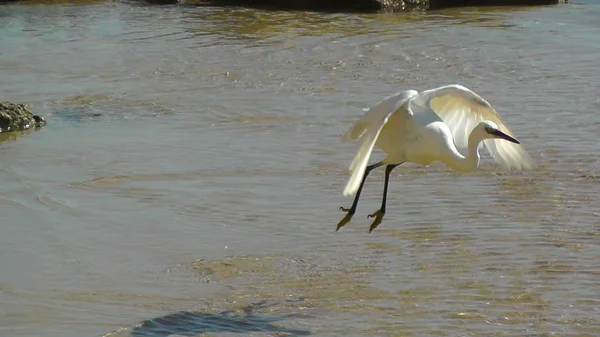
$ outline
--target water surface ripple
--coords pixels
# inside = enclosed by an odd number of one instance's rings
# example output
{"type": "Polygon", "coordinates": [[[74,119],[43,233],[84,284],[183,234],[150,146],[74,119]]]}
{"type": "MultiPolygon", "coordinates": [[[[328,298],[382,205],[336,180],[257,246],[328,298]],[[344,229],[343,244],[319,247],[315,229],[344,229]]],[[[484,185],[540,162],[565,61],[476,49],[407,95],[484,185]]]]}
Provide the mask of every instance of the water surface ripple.
{"type": "Polygon", "coordinates": [[[600,123],[600,76],[597,69],[600,52],[600,6],[592,2],[549,7],[462,9],[400,15],[326,14],[183,6],[143,6],[126,2],[92,3],[79,5],[0,5],[0,98],[29,104],[49,121],[45,130],[0,138],[0,336],[166,336],[170,335],[465,336],[596,336],[600,328],[600,252],[598,130],[600,123]],[[492,103],[539,164],[534,172],[508,173],[497,170],[486,155],[479,171],[468,175],[454,173],[439,165],[425,168],[409,164],[394,171],[385,222],[369,236],[367,215],[379,206],[383,179],[380,171],[369,178],[355,219],[337,234],[334,227],[343,215],[337,208],[351,204],[341,194],[356,145],[341,143],[340,137],[365,108],[391,93],[410,88],[421,90],[449,83],[461,83],[475,90],[492,103]]]}

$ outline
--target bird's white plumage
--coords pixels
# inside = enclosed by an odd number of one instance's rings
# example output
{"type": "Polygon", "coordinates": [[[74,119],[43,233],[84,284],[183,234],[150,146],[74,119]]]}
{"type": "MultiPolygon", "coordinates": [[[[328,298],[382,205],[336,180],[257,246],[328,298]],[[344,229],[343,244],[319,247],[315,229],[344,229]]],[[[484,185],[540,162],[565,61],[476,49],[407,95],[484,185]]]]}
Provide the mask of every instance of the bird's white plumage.
{"type": "MultiPolygon", "coordinates": [[[[401,137],[426,137],[427,134],[413,135],[413,128],[424,127],[428,126],[440,134],[449,129],[454,142],[459,149],[467,148],[470,134],[480,122],[490,121],[496,124],[499,130],[508,135],[514,137],[512,133],[500,118],[492,106],[480,96],[463,86],[459,85],[448,85],[419,93],[413,89],[397,93],[386,98],[368,110],[362,118],[353,125],[343,137],[343,141],[347,141],[360,138],[359,147],[350,167],[351,176],[344,190],[344,195],[353,195],[359,187],[372,151],[375,145],[386,140],[400,141],[399,147],[406,147],[408,143],[401,137]],[[383,128],[389,123],[394,127],[383,128]],[[440,127],[440,122],[444,122],[446,126],[440,127]],[[435,123],[435,127],[430,127],[435,123]]],[[[532,167],[533,161],[521,145],[498,139],[484,139],[484,144],[497,163],[506,168],[513,169],[527,169],[532,167]]],[[[392,156],[396,161],[399,155],[392,153],[387,148],[388,158],[392,156]]],[[[438,148],[431,151],[448,150],[438,148]]]]}
{"type": "MultiPolygon", "coordinates": [[[[460,149],[466,149],[470,133],[479,123],[485,120],[494,122],[502,132],[514,138],[513,133],[500,118],[496,111],[487,101],[471,90],[461,85],[449,85],[435,89],[422,92],[411,103],[423,103],[439,116],[447,124],[451,131],[456,145],[460,149]]],[[[507,169],[532,169],[533,160],[520,144],[516,144],[499,139],[487,139],[483,141],[490,154],[499,165],[507,169]]]]}
{"type": "Polygon", "coordinates": [[[344,195],[350,195],[355,193],[358,188],[374,146],[381,131],[393,113],[400,110],[405,103],[413,96],[418,93],[413,90],[406,91],[397,93],[386,98],[368,110],[362,118],[354,124],[351,128],[343,137],[343,141],[349,141],[355,139],[360,138],[359,148],[350,166],[351,176],[344,190],[344,195]]]}

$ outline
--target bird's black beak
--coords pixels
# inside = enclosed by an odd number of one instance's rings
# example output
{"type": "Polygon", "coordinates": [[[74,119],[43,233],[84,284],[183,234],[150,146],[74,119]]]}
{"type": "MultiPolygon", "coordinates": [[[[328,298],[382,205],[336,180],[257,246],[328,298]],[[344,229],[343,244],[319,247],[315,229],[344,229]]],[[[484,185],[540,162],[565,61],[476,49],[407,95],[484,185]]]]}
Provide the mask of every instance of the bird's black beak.
{"type": "Polygon", "coordinates": [[[520,142],[516,139],[506,134],[499,130],[495,130],[492,134],[497,137],[511,142],[513,143],[520,144],[520,142]]]}

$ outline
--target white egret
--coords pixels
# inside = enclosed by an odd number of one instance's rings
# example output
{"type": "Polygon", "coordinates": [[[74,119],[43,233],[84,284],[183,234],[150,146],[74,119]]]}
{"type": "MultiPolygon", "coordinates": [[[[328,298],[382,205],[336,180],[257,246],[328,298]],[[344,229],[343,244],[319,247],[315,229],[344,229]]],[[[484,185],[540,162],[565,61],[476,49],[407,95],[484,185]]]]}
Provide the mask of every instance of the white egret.
{"type": "Polygon", "coordinates": [[[362,118],[355,123],[343,137],[344,142],[360,138],[358,150],[350,166],[351,175],[343,192],[344,196],[356,195],[350,209],[340,207],[347,214],[337,225],[336,231],[350,221],[356,210],[361,191],[368,174],[375,168],[386,165],[381,208],[367,217],[375,219],[370,227],[369,233],[380,224],[386,211],[386,199],[390,173],[396,167],[405,162],[427,165],[437,161],[444,163],[453,170],[468,173],[478,168],[480,158],[479,151],[483,143],[497,163],[508,169],[530,169],[533,165],[533,161],[489,103],[477,94],[462,85],[448,85],[421,92],[410,90],[400,92],[386,98],[368,110],[362,118]],[[368,166],[367,165],[375,144],[388,155],[381,161],[368,166]],[[458,149],[467,150],[464,156],[458,149]]]}

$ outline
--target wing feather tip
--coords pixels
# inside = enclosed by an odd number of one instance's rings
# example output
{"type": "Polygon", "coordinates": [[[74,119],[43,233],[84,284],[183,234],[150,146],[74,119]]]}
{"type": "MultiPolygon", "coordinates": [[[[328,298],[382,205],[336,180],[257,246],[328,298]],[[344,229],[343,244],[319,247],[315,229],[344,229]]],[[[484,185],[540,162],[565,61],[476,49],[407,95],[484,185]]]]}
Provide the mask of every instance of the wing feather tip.
{"type": "Polygon", "coordinates": [[[346,197],[353,196],[355,193],[355,191],[350,190],[346,190],[346,188],[343,192],[343,196],[346,197]]]}
{"type": "Polygon", "coordinates": [[[346,197],[351,196],[355,194],[358,188],[358,187],[354,180],[354,175],[353,175],[348,182],[345,187],[343,191],[343,196],[346,197]]]}
{"type": "Polygon", "coordinates": [[[344,134],[341,139],[343,143],[347,143],[355,139],[356,138],[353,138],[351,133],[349,132],[348,132],[344,134]]]}
{"type": "Polygon", "coordinates": [[[342,142],[346,143],[359,138],[366,132],[366,128],[363,124],[361,120],[352,126],[342,137],[342,142]]]}
{"type": "Polygon", "coordinates": [[[521,167],[522,170],[531,170],[535,169],[536,166],[534,161],[529,155],[527,159],[528,160],[524,160],[521,167]]]}

